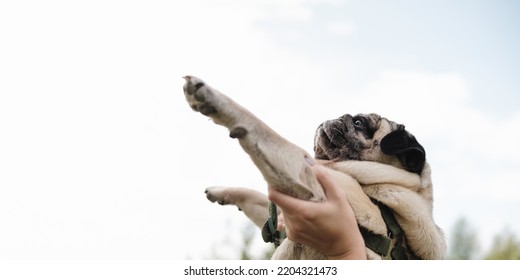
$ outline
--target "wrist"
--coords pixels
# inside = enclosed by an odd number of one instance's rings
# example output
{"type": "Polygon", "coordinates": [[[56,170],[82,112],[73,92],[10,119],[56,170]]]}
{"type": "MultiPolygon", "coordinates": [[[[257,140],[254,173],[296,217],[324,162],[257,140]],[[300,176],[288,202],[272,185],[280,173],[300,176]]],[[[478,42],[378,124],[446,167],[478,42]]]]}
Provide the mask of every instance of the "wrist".
{"type": "Polygon", "coordinates": [[[352,248],[341,253],[326,255],[328,260],[366,260],[367,258],[366,251],[365,247],[358,247],[356,248],[352,248]]]}

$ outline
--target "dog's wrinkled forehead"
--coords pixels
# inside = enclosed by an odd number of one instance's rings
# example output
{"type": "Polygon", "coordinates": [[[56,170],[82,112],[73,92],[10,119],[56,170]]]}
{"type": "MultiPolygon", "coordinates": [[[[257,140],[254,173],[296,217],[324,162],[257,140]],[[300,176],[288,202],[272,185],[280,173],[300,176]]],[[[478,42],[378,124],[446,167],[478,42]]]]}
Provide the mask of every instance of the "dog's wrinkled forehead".
{"type": "Polygon", "coordinates": [[[348,159],[363,160],[362,150],[370,149],[373,145],[374,140],[379,139],[390,132],[395,126],[377,114],[371,114],[361,114],[355,115],[345,114],[335,119],[326,121],[320,125],[316,131],[315,138],[315,154],[317,158],[331,160],[344,160],[348,159]]]}
{"type": "Polygon", "coordinates": [[[400,129],[404,129],[404,126],[396,123],[380,116],[380,115],[373,113],[368,114],[359,114],[355,115],[345,114],[340,117],[336,119],[326,121],[319,126],[317,133],[326,126],[336,125],[336,130],[343,130],[344,133],[349,132],[353,132],[358,131],[362,133],[365,138],[371,139],[375,137],[380,138],[393,131],[400,129]]]}

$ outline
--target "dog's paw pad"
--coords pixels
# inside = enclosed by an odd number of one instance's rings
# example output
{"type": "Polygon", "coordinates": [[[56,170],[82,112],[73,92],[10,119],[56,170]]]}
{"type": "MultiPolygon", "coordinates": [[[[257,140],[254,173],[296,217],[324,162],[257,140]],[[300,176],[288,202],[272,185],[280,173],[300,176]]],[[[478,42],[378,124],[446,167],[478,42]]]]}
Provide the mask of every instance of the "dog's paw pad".
{"type": "Polygon", "coordinates": [[[185,82],[183,89],[184,89],[185,96],[191,108],[195,111],[201,112],[204,115],[208,116],[208,115],[217,113],[217,109],[208,102],[209,97],[213,94],[210,88],[206,86],[204,82],[200,79],[193,76],[184,76],[185,82]]]}
{"type": "Polygon", "coordinates": [[[217,202],[218,204],[223,205],[232,204],[231,197],[228,192],[226,192],[225,188],[217,187],[210,187],[205,190],[206,197],[209,201],[213,202],[217,202]]]}
{"type": "Polygon", "coordinates": [[[197,82],[194,86],[195,90],[197,90],[204,86],[204,83],[202,82],[197,82]]]}
{"type": "Polygon", "coordinates": [[[217,109],[216,111],[215,107],[208,105],[204,104],[197,107],[198,111],[204,115],[207,116],[211,114],[213,114],[217,112],[217,109]]]}
{"type": "Polygon", "coordinates": [[[240,127],[236,127],[231,130],[229,136],[232,138],[238,138],[238,139],[242,138],[247,135],[248,131],[243,127],[239,126],[240,127]]]}

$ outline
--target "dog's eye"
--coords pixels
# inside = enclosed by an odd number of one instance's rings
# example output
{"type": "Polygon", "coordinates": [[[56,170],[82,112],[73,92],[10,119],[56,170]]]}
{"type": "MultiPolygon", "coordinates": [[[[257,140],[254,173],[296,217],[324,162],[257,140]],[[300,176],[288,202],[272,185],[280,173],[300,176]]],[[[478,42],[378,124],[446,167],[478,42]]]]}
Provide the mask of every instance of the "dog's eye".
{"type": "Polygon", "coordinates": [[[354,120],[354,126],[358,129],[364,129],[365,127],[365,125],[362,119],[361,118],[357,118],[355,119],[354,120]]]}

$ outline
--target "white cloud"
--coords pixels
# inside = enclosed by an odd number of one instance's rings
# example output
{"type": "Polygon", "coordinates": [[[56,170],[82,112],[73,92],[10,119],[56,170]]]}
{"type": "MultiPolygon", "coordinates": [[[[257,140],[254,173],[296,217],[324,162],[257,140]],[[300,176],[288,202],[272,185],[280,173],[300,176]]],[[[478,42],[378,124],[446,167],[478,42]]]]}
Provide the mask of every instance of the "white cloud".
{"type": "Polygon", "coordinates": [[[333,22],[326,25],[325,30],[330,33],[335,35],[346,36],[353,34],[356,30],[356,28],[354,24],[350,22],[339,21],[337,22],[333,22]]]}

